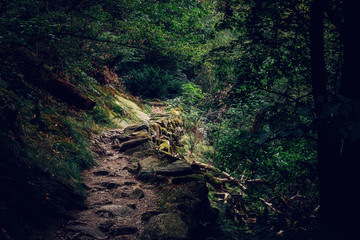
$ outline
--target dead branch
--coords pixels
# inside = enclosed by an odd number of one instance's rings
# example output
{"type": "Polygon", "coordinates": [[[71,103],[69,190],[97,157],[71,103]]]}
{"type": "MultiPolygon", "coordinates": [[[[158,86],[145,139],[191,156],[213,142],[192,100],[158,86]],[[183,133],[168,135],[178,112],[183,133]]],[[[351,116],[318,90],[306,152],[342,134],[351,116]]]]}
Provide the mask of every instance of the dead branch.
{"type": "Polygon", "coordinates": [[[273,211],[278,214],[284,214],[279,210],[277,209],[272,206],[272,203],[267,202],[265,199],[261,198],[259,198],[265,206],[266,207],[267,207],[273,211]]]}
{"type": "Polygon", "coordinates": [[[230,182],[235,184],[240,187],[240,189],[244,191],[246,190],[246,186],[245,186],[238,180],[234,178],[230,175],[228,173],[224,172],[213,166],[208,164],[203,163],[193,160],[193,163],[192,161],[191,166],[197,168],[201,168],[215,172],[225,177],[226,178],[215,178],[215,180],[220,182],[223,183],[230,182]]]}
{"type": "Polygon", "coordinates": [[[247,182],[245,183],[259,183],[268,184],[270,183],[266,180],[262,179],[250,179],[245,181],[247,182]]]}

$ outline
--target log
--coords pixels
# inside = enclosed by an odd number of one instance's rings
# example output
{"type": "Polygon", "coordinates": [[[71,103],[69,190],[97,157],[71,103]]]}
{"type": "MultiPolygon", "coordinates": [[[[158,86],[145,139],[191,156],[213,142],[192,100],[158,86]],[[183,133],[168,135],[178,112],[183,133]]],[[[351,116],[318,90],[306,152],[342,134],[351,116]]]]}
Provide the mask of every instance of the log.
{"type": "Polygon", "coordinates": [[[239,187],[244,191],[246,190],[246,186],[245,186],[238,180],[234,178],[229,174],[223,171],[222,171],[215,167],[211,165],[203,163],[193,160],[192,164],[191,162],[191,167],[196,168],[204,168],[202,169],[213,171],[225,177],[223,178],[214,178],[218,181],[222,183],[230,182],[235,184],[239,187]]]}

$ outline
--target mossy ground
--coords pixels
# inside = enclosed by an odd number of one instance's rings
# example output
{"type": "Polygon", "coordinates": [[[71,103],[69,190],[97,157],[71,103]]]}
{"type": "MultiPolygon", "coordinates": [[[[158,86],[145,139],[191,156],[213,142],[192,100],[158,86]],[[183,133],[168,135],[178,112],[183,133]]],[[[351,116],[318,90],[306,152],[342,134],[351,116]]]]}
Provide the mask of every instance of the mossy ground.
{"type": "Polygon", "coordinates": [[[136,99],[128,100],[126,94],[121,92],[114,87],[101,85],[93,80],[87,87],[81,86],[79,87],[85,95],[97,103],[92,110],[81,110],[62,102],[44,90],[30,84],[20,76],[13,76],[12,81],[0,79],[0,113],[3,133],[13,135],[14,140],[22,147],[16,150],[19,154],[24,155],[32,162],[67,180],[75,187],[81,188],[81,171],[92,166],[96,163],[90,148],[89,140],[92,135],[104,128],[118,127],[119,125],[142,121],[140,114],[142,108],[140,104],[135,103],[136,99]],[[14,113],[14,119],[9,119],[8,109],[14,113]]]}

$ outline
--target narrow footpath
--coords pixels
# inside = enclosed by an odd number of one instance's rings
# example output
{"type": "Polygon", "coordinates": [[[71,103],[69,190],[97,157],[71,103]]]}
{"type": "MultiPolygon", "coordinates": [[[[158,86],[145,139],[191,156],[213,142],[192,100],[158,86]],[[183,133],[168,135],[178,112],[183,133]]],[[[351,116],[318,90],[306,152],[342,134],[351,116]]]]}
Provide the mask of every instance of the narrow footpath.
{"type": "Polygon", "coordinates": [[[210,206],[207,196],[208,191],[203,177],[197,174],[185,160],[175,157],[171,154],[176,146],[182,126],[182,121],[165,113],[165,106],[158,104],[154,104],[150,122],[145,122],[122,129],[112,129],[95,136],[91,139],[92,149],[97,157],[98,166],[83,172],[84,185],[88,193],[85,209],[74,213],[74,219],[66,223],[62,228],[52,232],[42,239],[71,240],[93,240],[110,239],[135,240],[176,239],[180,240],[193,239],[201,239],[195,236],[203,236],[203,225],[208,225],[216,220],[216,212],[210,206]],[[208,224],[200,224],[204,221],[208,224]]]}

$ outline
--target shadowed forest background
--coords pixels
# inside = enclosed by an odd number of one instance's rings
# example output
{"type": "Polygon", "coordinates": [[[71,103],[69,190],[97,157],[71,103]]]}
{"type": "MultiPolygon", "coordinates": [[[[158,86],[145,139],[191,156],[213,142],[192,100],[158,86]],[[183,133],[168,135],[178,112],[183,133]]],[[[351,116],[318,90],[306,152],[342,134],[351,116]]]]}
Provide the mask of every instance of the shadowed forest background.
{"type": "MultiPolygon", "coordinates": [[[[180,109],[185,131],[182,144],[176,153],[191,161],[207,164],[231,176],[232,182],[210,181],[209,190],[224,189],[232,196],[228,202],[215,205],[220,211],[218,223],[222,228],[224,239],[347,239],[356,229],[359,216],[357,164],[360,144],[360,95],[356,84],[359,80],[359,52],[358,15],[355,4],[345,0],[228,0],[56,0],[52,1],[24,0],[2,0],[0,6],[0,239],[31,239],[31,233],[49,227],[59,219],[68,217],[71,210],[82,206],[85,194],[80,173],[96,164],[89,143],[89,137],[105,128],[120,127],[122,121],[138,121],[134,115],[117,103],[119,94],[146,108],[148,99],[159,99],[167,102],[169,106],[180,109]]],[[[209,199],[215,202],[217,197],[210,190],[209,199]]]]}

